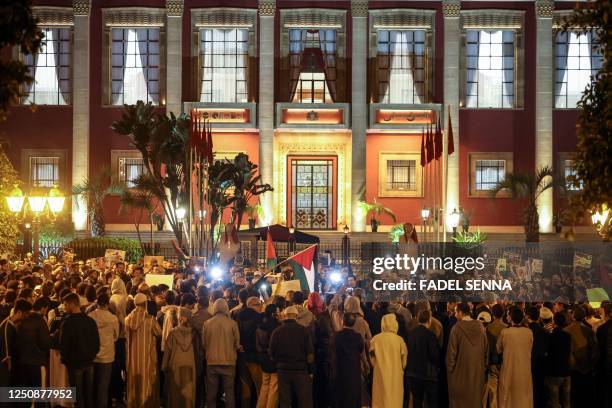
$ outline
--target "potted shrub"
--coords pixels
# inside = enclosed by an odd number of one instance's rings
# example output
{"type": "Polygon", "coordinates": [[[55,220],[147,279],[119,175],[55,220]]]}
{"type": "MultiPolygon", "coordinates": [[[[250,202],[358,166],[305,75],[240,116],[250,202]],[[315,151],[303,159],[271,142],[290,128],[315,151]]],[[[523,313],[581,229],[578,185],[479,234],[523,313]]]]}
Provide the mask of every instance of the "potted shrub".
{"type": "Polygon", "coordinates": [[[365,201],[360,201],[358,205],[360,209],[364,212],[366,217],[371,213],[372,214],[370,222],[372,232],[377,232],[379,224],[379,221],[376,216],[380,216],[384,214],[388,215],[392,220],[394,224],[396,221],[395,215],[392,210],[377,202],[375,197],[373,202],[369,203],[365,201]]]}
{"type": "Polygon", "coordinates": [[[249,204],[245,207],[245,211],[248,217],[248,225],[249,229],[254,229],[256,226],[257,218],[261,219],[263,216],[263,208],[259,202],[255,204],[249,204]]]}

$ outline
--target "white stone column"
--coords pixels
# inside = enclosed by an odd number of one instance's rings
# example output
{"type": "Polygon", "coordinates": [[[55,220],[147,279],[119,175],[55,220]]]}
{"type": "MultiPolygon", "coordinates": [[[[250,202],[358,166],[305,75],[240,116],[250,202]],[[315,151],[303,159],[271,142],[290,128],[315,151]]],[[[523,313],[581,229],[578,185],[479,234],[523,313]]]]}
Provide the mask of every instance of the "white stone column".
{"type": "Polygon", "coordinates": [[[459,206],[460,202],[459,193],[459,136],[459,111],[460,89],[460,49],[461,45],[460,12],[460,0],[443,0],[444,36],[444,112],[446,113],[443,126],[447,127],[449,112],[451,117],[454,142],[454,154],[447,156],[447,137],[444,138],[444,153],[447,158],[447,171],[446,200],[444,221],[446,224],[446,216],[459,206]]]}
{"type": "Polygon", "coordinates": [[[364,199],[366,179],[366,131],[368,120],[367,89],[368,37],[368,0],[351,0],[352,29],[351,102],[352,157],[351,172],[351,210],[352,218],[350,228],[355,232],[365,231],[365,215],[358,210],[358,201],[364,199]]]}
{"type": "Polygon", "coordinates": [[[183,0],[166,0],[167,19],[166,28],[166,87],[166,113],[174,112],[178,117],[182,110],[182,32],[183,0]]]}
{"type": "MultiPolygon", "coordinates": [[[[72,85],[73,125],[72,168],[72,184],[78,184],[88,177],[89,153],[89,117],[90,65],[90,0],[73,0],[74,21],[73,46],[73,81],[72,85]]],[[[87,206],[85,200],[72,198],[72,220],[77,231],[87,230],[87,206]]]]}
{"type": "MultiPolygon", "coordinates": [[[[274,110],[275,105],[274,92],[274,19],[276,11],[276,0],[260,0],[258,9],[259,13],[259,97],[257,109],[259,132],[259,168],[263,183],[273,184],[273,168],[274,110]]],[[[269,192],[260,196],[265,219],[258,221],[262,227],[278,220],[273,220],[274,208],[273,194],[269,192]]]]}
{"type": "MultiPolygon", "coordinates": [[[[554,167],[553,148],[553,121],[552,117],[553,101],[553,40],[552,21],[554,5],[554,0],[536,0],[536,47],[537,51],[536,64],[536,112],[535,171],[546,166],[554,167]]],[[[539,232],[548,233],[553,232],[553,190],[551,187],[540,195],[537,202],[539,215],[539,232]]]]}

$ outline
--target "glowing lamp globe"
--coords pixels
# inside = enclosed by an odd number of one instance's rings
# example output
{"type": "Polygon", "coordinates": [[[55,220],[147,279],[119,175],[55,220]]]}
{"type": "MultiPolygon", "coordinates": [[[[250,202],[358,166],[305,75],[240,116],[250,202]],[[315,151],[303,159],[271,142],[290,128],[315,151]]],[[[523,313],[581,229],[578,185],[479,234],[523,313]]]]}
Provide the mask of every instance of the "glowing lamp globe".
{"type": "Polygon", "coordinates": [[[47,199],[48,204],[50,209],[53,214],[59,214],[63,209],[65,198],[57,187],[53,187],[49,192],[47,199]]]}
{"type": "Polygon", "coordinates": [[[458,227],[460,218],[460,214],[455,208],[452,213],[448,215],[448,226],[453,229],[455,229],[458,227]]]}
{"type": "Polygon", "coordinates": [[[14,213],[18,213],[21,212],[25,199],[23,192],[18,186],[15,186],[9,193],[5,198],[10,211],[14,213]]]}

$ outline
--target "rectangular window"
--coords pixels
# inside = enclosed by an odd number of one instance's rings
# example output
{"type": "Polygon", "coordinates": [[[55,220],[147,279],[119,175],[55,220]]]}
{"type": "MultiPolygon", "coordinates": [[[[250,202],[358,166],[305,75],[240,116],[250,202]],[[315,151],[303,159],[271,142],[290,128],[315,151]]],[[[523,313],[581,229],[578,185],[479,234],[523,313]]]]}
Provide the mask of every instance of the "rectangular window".
{"type": "Polygon", "coordinates": [[[47,157],[29,156],[30,180],[30,185],[34,187],[45,187],[50,188],[55,186],[59,186],[60,180],[60,157],[47,157]]]}
{"type": "Polygon", "coordinates": [[[466,108],[514,108],[515,59],[515,31],[466,30],[466,108]]]}
{"type": "Polygon", "coordinates": [[[394,191],[416,190],[416,160],[387,160],[387,175],[386,185],[387,190],[394,191]]]}
{"type": "Polygon", "coordinates": [[[23,61],[30,73],[35,78],[31,85],[26,85],[24,91],[25,95],[22,99],[22,103],[26,104],[53,105],[65,105],[70,104],[71,88],[71,39],[71,28],[57,28],[41,27],[44,37],[40,51],[35,55],[23,55],[23,61]]]}
{"type": "Polygon", "coordinates": [[[486,191],[493,190],[499,182],[504,180],[506,172],[506,160],[476,160],[475,187],[476,191],[486,191]]]}
{"type": "Polygon", "coordinates": [[[336,46],[337,34],[335,29],[289,29],[289,73],[291,101],[297,103],[332,103],[337,99],[336,84],[336,69],[337,61],[336,46]]]}
{"type": "Polygon", "coordinates": [[[383,197],[418,197],[422,196],[422,168],[419,164],[420,156],[418,153],[408,153],[380,152],[379,157],[378,196],[383,197]]]}
{"type": "Polygon", "coordinates": [[[377,35],[377,57],[378,101],[382,103],[394,103],[417,104],[425,102],[426,34],[425,30],[378,30],[377,35]]]}
{"type": "Polygon", "coordinates": [[[248,102],[247,86],[248,40],[248,29],[224,28],[200,29],[200,59],[202,78],[200,102],[216,102],[239,103],[248,102]]]}
{"type": "Polygon", "coordinates": [[[137,186],[133,183],[137,178],[144,174],[145,170],[144,162],[141,157],[120,157],[118,160],[119,167],[118,171],[119,181],[120,182],[125,184],[127,188],[134,188],[137,186]]]}
{"type": "Polygon", "coordinates": [[[563,159],[563,174],[565,186],[566,190],[571,192],[574,191],[578,191],[582,189],[583,185],[582,179],[577,182],[579,182],[577,186],[570,181],[570,177],[576,176],[576,171],[574,167],[574,159],[563,159]]]}
{"type": "Polygon", "coordinates": [[[112,105],[135,104],[139,99],[145,102],[151,102],[155,105],[159,105],[160,43],[160,28],[112,28],[111,69],[111,76],[112,82],[111,86],[112,100],[112,105]]]}
{"type": "Polygon", "coordinates": [[[591,76],[595,74],[603,65],[603,57],[599,51],[592,48],[597,45],[597,40],[593,33],[560,32],[556,34],[555,57],[555,68],[556,73],[555,86],[555,108],[575,108],[582,96],[582,94],[586,87],[591,81],[591,76]]]}

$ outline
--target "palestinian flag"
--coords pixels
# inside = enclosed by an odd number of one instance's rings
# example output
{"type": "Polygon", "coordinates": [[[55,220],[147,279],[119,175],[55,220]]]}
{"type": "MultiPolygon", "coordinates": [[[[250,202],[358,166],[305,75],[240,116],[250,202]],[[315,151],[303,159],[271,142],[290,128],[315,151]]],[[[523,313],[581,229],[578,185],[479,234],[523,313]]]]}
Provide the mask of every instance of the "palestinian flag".
{"type": "Polygon", "coordinates": [[[277,257],[276,252],[272,238],[269,228],[267,233],[266,248],[266,266],[269,270],[273,270],[276,266],[277,262],[277,257]]]}
{"type": "Polygon", "coordinates": [[[317,245],[314,244],[284,261],[291,265],[294,274],[294,278],[300,281],[300,285],[302,290],[314,291],[315,274],[314,259],[317,245]]]}

